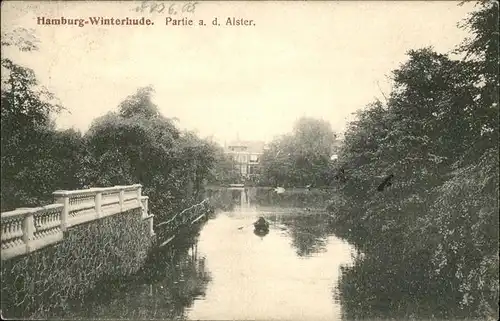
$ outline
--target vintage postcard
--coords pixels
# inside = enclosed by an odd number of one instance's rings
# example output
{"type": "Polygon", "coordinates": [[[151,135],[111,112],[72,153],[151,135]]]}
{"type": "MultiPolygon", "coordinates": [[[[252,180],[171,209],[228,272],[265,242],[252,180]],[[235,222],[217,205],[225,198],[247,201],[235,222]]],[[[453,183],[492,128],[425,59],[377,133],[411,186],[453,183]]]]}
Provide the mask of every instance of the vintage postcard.
{"type": "Polygon", "coordinates": [[[10,1],[1,3],[1,315],[3,319],[90,320],[368,320],[497,320],[499,316],[499,217],[498,1],[10,1]]]}

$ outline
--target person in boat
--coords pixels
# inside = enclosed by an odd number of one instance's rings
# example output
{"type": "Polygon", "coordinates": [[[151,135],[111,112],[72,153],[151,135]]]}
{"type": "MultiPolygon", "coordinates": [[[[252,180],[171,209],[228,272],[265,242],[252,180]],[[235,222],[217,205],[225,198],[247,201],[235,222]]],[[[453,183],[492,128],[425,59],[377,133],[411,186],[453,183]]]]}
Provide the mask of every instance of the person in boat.
{"type": "Polygon", "coordinates": [[[261,239],[269,233],[269,229],[254,229],[254,233],[255,235],[260,237],[261,239]]]}
{"type": "Polygon", "coordinates": [[[257,229],[268,229],[269,227],[269,223],[262,217],[261,217],[254,223],[254,227],[257,229]]]}

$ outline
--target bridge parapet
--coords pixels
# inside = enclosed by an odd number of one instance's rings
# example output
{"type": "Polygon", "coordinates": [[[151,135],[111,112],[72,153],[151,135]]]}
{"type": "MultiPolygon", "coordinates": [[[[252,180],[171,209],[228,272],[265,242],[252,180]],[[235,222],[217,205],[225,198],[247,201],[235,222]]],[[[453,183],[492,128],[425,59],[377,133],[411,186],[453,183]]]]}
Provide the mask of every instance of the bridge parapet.
{"type": "Polygon", "coordinates": [[[84,189],[86,190],[57,191],[53,193],[55,204],[34,208],[19,208],[12,211],[1,213],[1,259],[3,260],[29,253],[62,240],[64,231],[71,227],[134,209],[141,208],[141,219],[149,221],[151,237],[155,235],[153,228],[153,215],[148,213],[148,196],[142,196],[142,187],[139,183],[134,185],[84,189]]]}
{"type": "Polygon", "coordinates": [[[63,205],[55,204],[34,208],[22,208],[7,212],[1,213],[1,256],[2,260],[17,256],[26,254],[48,245],[59,242],[63,239],[63,233],[61,227],[61,222],[60,215],[62,211],[63,205]]]}
{"type": "Polygon", "coordinates": [[[93,188],[84,190],[62,191],[57,191],[53,193],[55,203],[64,204],[62,216],[62,225],[63,231],[72,226],[119,213],[132,209],[140,207],[142,203],[141,196],[141,191],[142,187],[139,183],[138,185],[106,187],[102,188],[93,188]]]}

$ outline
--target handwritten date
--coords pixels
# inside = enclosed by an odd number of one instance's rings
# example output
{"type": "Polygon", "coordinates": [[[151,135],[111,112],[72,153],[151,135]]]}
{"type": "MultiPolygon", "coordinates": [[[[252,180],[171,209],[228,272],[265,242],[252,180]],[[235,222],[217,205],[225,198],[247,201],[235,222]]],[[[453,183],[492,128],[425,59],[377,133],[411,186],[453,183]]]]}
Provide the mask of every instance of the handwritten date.
{"type": "Polygon", "coordinates": [[[144,0],[139,6],[135,8],[135,12],[146,13],[144,12],[155,13],[162,13],[171,15],[175,15],[179,13],[194,13],[198,2],[192,2],[192,1],[184,3],[172,3],[170,4],[156,1],[144,0]]]}

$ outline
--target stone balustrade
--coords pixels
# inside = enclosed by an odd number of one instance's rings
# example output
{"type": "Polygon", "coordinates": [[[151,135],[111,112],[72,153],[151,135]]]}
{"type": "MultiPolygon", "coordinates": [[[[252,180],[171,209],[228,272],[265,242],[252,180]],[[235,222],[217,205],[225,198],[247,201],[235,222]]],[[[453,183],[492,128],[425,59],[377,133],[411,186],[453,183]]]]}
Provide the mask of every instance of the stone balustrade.
{"type": "Polygon", "coordinates": [[[63,239],[63,232],[71,227],[134,209],[141,208],[141,215],[143,220],[149,220],[150,235],[154,237],[153,222],[154,215],[148,214],[148,196],[142,196],[142,188],[140,184],[126,186],[118,186],[102,188],[93,188],[84,190],[62,191],[53,192],[55,204],[34,208],[19,208],[12,211],[1,213],[1,260],[27,254],[41,248],[58,242],[63,239]]]}
{"type": "Polygon", "coordinates": [[[13,211],[1,213],[1,256],[2,260],[21,255],[34,251],[47,245],[61,241],[63,238],[63,233],[61,227],[61,213],[64,205],[55,204],[36,208],[21,208],[13,211]]]}

